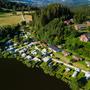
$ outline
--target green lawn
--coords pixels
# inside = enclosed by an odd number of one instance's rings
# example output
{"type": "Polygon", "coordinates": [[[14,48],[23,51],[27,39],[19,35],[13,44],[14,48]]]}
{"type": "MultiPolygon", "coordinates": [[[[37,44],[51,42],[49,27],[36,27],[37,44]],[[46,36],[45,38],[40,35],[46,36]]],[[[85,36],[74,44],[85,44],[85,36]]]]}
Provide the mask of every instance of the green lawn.
{"type": "Polygon", "coordinates": [[[87,70],[90,70],[90,68],[88,68],[84,62],[83,64],[82,61],[80,62],[73,63],[73,65],[81,69],[89,71],[87,70]]]}
{"type": "MultiPolygon", "coordinates": [[[[61,52],[57,52],[59,53],[54,53],[55,57],[61,58],[60,59],[60,60],[66,63],[67,63],[71,62],[72,56],[66,56],[68,57],[63,56],[61,52]]],[[[90,70],[90,68],[87,67],[85,63],[85,61],[81,61],[73,63],[72,62],[73,65],[81,69],[86,70],[90,70]]]]}
{"type": "Polygon", "coordinates": [[[72,60],[71,56],[69,56],[65,57],[61,52],[56,52],[58,53],[54,53],[55,57],[61,58],[59,59],[63,61],[65,62],[68,63],[71,61],[71,58],[72,60]]]}

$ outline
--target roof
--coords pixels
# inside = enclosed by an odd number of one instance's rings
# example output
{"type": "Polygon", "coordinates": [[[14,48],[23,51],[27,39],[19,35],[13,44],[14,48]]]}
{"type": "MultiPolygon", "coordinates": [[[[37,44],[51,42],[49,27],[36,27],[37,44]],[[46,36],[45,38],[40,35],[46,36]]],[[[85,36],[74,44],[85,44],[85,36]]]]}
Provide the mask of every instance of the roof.
{"type": "Polygon", "coordinates": [[[15,52],[19,51],[19,49],[15,49],[15,52]]]}
{"type": "Polygon", "coordinates": [[[90,40],[90,33],[87,33],[83,34],[79,37],[82,38],[84,37],[85,39],[85,37],[90,40]]]}
{"type": "Polygon", "coordinates": [[[46,62],[50,60],[52,59],[48,56],[46,57],[45,58],[44,56],[43,61],[46,62]]]}
{"type": "Polygon", "coordinates": [[[87,28],[86,27],[86,25],[84,24],[76,24],[75,26],[76,30],[83,29],[87,28]]]}
{"type": "Polygon", "coordinates": [[[11,47],[6,50],[8,51],[14,51],[16,49],[12,47],[11,47]]]}
{"type": "Polygon", "coordinates": [[[14,46],[17,46],[17,43],[14,43],[14,46]]]}
{"type": "Polygon", "coordinates": [[[31,47],[32,44],[31,43],[26,46],[31,47]]]}
{"type": "Polygon", "coordinates": [[[46,52],[48,51],[44,48],[43,50],[42,48],[42,52],[46,52]]]}
{"type": "Polygon", "coordinates": [[[20,56],[25,57],[27,55],[24,53],[20,56]]]}
{"type": "Polygon", "coordinates": [[[38,58],[36,57],[32,59],[35,61],[42,61],[38,58]]]}
{"type": "Polygon", "coordinates": [[[64,69],[66,69],[66,72],[70,71],[70,68],[68,67],[64,69]]]}
{"type": "Polygon", "coordinates": [[[80,61],[81,60],[82,61],[84,59],[76,55],[74,55],[71,57],[75,60],[80,61]]]}
{"type": "Polygon", "coordinates": [[[6,42],[6,45],[12,45],[14,43],[10,40],[6,42]]]}
{"type": "Polygon", "coordinates": [[[44,49],[40,52],[42,52],[42,54],[46,55],[47,54],[47,50],[45,49],[44,49]]]}
{"type": "Polygon", "coordinates": [[[78,67],[73,74],[72,77],[76,77],[77,75],[80,71],[81,71],[78,67]]]}
{"type": "Polygon", "coordinates": [[[65,55],[63,56],[67,56],[71,54],[71,53],[64,50],[61,52],[65,55]]]}
{"type": "Polygon", "coordinates": [[[33,58],[29,55],[25,57],[27,58],[25,59],[29,59],[33,58]]]}
{"type": "Polygon", "coordinates": [[[86,72],[88,73],[85,73],[86,79],[89,79],[90,77],[90,72],[86,72]]]}
{"type": "Polygon", "coordinates": [[[77,68],[76,71],[79,72],[81,71],[80,68],[77,68]]]}
{"type": "Polygon", "coordinates": [[[76,26],[80,27],[78,28],[86,27],[86,25],[84,24],[77,24],[76,26]]]}
{"type": "Polygon", "coordinates": [[[25,51],[23,49],[19,51],[19,53],[23,53],[25,51]]]}
{"type": "Polygon", "coordinates": [[[57,52],[58,52],[61,50],[56,46],[52,45],[48,47],[57,52]]]}
{"type": "Polygon", "coordinates": [[[78,73],[79,72],[75,71],[72,76],[72,77],[76,77],[78,73]]]}

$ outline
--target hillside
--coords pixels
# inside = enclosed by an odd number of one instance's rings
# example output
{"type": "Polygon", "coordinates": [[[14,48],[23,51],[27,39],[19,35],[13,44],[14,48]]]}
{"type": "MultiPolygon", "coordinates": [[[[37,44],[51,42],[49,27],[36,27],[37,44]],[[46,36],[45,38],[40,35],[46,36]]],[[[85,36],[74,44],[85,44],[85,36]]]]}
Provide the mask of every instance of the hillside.
{"type": "Polygon", "coordinates": [[[67,29],[65,29],[69,27],[66,26],[65,28],[64,22],[62,22],[66,19],[69,19],[73,17],[73,13],[68,9],[70,8],[65,7],[60,4],[53,4],[51,5],[50,5],[47,7],[43,9],[41,9],[41,12],[37,13],[36,14],[34,17],[34,22],[33,20],[34,25],[34,29],[32,30],[34,30],[36,34],[35,34],[37,38],[38,39],[42,41],[55,44],[59,44],[59,43],[63,42],[65,37],[64,38],[65,34],[68,32],[71,33],[71,31],[69,28],[67,32],[67,29]],[[66,31],[66,33],[64,32],[66,31]]]}

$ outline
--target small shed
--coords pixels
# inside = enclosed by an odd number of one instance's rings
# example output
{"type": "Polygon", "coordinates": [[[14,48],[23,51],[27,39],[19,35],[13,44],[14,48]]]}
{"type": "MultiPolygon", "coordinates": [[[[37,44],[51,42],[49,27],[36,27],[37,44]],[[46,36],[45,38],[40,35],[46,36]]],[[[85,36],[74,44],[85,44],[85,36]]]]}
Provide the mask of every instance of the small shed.
{"type": "Polygon", "coordinates": [[[78,56],[74,55],[73,54],[72,58],[74,62],[76,62],[84,60],[85,59],[78,56]]]}
{"type": "Polygon", "coordinates": [[[74,26],[76,30],[83,30],[87,28],[88,27],[84,24],[77,24],[74,26]]]}

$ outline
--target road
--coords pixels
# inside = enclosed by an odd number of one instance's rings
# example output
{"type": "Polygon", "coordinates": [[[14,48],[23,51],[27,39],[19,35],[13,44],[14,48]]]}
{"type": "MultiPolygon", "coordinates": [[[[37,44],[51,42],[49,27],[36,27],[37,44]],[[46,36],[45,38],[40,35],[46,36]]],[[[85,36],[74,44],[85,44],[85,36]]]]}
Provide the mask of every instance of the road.
{"type": "Polygon", "coordinates": [[[24,15],[22,13],[22,20],[25,21],[24,15]]]}
{"type": "MultiPolygon", "coordinates": [[[[66,66],[68,67],[76,70],[77,68],[77,67],[67,64],[63,62],[56,59],[52,59],[53,61],[58,63],[62,63],[66,66]]],[[[86,71],[82,69],[81,68],[81,72],[86,73],[89,71],[86,71]]]]}

